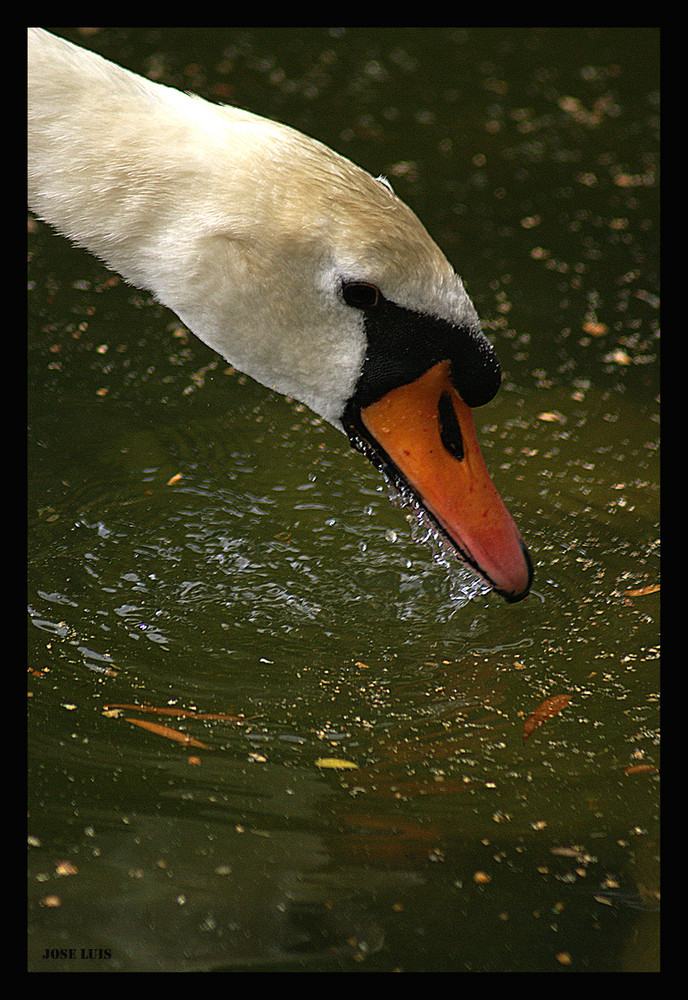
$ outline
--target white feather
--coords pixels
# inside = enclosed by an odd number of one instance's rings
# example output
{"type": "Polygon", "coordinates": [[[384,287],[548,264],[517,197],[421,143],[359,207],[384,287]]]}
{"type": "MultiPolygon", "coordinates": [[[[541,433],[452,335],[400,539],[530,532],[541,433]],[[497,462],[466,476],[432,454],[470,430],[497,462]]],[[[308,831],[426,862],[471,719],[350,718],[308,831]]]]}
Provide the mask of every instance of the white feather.
{"type": "Polygon", "coordinates": [[[375,178],[320,143],[288,127],[235,108],[215,105],[140,77],[40,29],[29,29],[28,171],[29,205],[35,213],[136,285],[150,290],[205,342],[238,368],[268,386],[302,401],[336,425],[360,375],[366,346],[361,316],[340,299],[341,279],[369,281],[398,304],[460,323],[478,323],[462,283],[412,211],[393,192],[387,181],[375,178]]]}

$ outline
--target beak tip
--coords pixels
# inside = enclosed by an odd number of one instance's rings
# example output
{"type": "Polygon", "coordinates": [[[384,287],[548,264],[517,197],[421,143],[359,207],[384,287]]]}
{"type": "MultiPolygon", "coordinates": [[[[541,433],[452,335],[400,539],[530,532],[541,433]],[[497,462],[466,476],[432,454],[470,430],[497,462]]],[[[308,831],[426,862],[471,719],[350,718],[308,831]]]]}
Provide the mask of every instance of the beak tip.
{"type": "Polygon", "coordinates": [[[521,552],[524,560],[525,582],[519,581],[519,585],[515,588],[509,589],[495,588],[500,595],[509,603],[518,603],[527,597],[531,588],[534,576],[534,570],[533,563],[528,550],[523,541],[519,538],[521,552]]]}

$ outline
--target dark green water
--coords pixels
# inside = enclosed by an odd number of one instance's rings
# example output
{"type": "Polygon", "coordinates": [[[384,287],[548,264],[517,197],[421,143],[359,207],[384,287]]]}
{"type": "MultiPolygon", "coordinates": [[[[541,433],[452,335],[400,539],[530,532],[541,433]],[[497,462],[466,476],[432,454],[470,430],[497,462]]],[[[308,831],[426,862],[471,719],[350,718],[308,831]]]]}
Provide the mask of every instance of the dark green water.
{"type": "Polygon", "coordinates": [[[659,786],[659,765],[659,592],[627,595],[659,583],[659,41],[655,29],[280,29],[105,29],[93,35],[61,32],[141,73],[290,123],[389,179],[424,221],[465,280],[506,373],[499,397],[474,416],[486,461],[535,558],[537,579],[528,601],[511,607],[494,597],[462,598],[463,577],[436,563],[370,466],[337,432],[304,409],[231,372],[166,311],[37,223],[29,232],[29,634],[29,968],[34,971],[196,970],[404,972],[657,970],[658,966],[659,786]],[[136,703],[246,716],[242,722],[136,716],[183,729],[211,749],[190,749],[103,712],[109,703],[136,703]],[[523,742],[524,720],[544,699],[567,692],[572,702],[523,742]],[[356,770],[321,767],[327,757],[355,763],[356,770]]]}

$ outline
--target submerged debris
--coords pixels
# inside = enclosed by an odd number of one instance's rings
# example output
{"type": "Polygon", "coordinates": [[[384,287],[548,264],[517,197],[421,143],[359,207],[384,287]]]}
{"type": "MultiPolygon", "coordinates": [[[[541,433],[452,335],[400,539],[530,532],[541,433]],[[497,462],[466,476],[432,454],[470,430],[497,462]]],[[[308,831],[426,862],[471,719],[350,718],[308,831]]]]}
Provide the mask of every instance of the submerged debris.
{"type": "Polygon", "coordinates": [[[542,723],[560,713],[571,701],[572,695],[568,694],[560,694],[547,699],[540,704],[528,717],[524,725],[522,736],[524,742],[542,723]]]}

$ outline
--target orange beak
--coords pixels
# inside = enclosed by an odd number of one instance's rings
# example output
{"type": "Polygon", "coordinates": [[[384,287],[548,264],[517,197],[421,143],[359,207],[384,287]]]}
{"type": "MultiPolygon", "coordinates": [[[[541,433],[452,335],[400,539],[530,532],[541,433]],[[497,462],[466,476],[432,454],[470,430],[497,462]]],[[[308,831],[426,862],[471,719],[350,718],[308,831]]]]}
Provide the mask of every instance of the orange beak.
{"type": "Polygon", "coordinates": [[[465,404],[451,382],[449,361],[441,361],[411,383],[392,390],[380,399],[362,409],[360,415],[363,426],[382,458],[396,468],[458,552],[460,558],[511,603],[526,597],[531,585],[533,571],[528,552],[513,521],[490,478],[479,448],[470,407],[465,404]]]}

